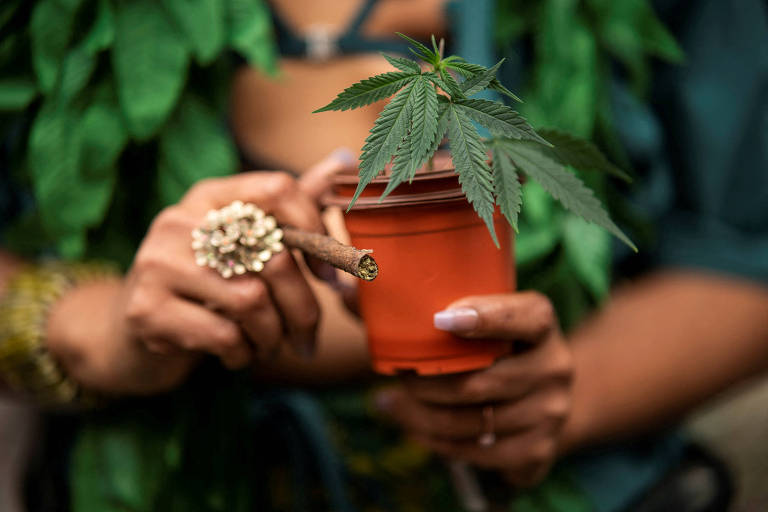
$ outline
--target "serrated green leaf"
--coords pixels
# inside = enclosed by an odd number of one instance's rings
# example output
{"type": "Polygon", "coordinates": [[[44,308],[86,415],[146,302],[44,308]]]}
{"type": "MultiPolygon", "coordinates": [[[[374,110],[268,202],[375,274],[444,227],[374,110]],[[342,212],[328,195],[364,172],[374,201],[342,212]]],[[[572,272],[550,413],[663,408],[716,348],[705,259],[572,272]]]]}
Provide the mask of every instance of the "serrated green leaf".
{"type": "Polygon", "coordinates": [[[172,204],[178,201],[187,189],[203,178],[229,175],[235,172],[237,164],[237,153],[216,112],[194,97],[186,95],[160,135],[159,153],[161,163],[158,174],[160,196],[164,204],[172,204]]]}
{"type": "Polygon", "coordinates": [[[268,72],[273,72],[276,68],[276,57],[277,53],[272,25],[272,20],[267,6],[263,0],[226,0],[227,14],[228,39],[233,48],[247,60],[250,65],[259,67],[268,72]]]}
{"type": "Polygon", "coordinates": [[[411,44],[415,49],[411,49],[417,56],[429,63],[433,64],[437,63],[439,59],[439,55],[431,50],[427,47],[421,43],[400,32],[396,32],[396,36],[397,35],[411,44]]]}
{"type": "Polygon", "coordinates": [[[496,246],[499,247],[493,221],[494,205],[492,172],[486,161],[487,157],[483,143],[471,120],[464,112],[453,104],[449,104],[447,108],[448,124],[448,133],[452,158],[463,191],[477,213],[484,221],[496,246]]]}
{"type": "Polygon", "coordinates": [[[410,59],[388,55],[384,53],[380,53],[392,66],[401,71],[408,73],[420,73],[421,69],[418,63],[410,59]]]}
{"type": "Polygon", "coordinates": [[[617,177],[627,182],[632,182],[632,178],[625,172],[610,162],[598,148],[590,142],[556,129],[539,130],[539,134],[555,146],[550,150],[562,163],[580,170],[594,170],[607,173],[617,177]]]}
{"type": "Polygon", "coordinates": [[[439,73],[444,85],[447,87],[447,90],[444,89],[444,91],[451,95],[451,99],[460,99],[465,97],[458,83],[452,75],[445,69],[441,69],[439,73]]]}
{"type": "Polygon", "coordinates": [[[407,108],[416,90],[412,81],[393,98],[383,110],[375,122],[363,147],[360,159],[359,183],[348,208],[348,211],[352,207],[362,191],[383,169],[397,151],[408,131],[411,114],[407,108]]]}
{"type": "Polygon", "coordinates": [[[5,78],[0,80],[0,111],[6,111],[21,110],[25,108],[34,100],[37,95],[37,87],[33,80],[22,78],[5,78]]]}
{"type": "Polygon", "coordinates": [[[61,64],[72,36],[76,8],[70,7],[55,0],[42,0],[36,4],[32,13],[30,24],[30,30],[33,64],[41,91],[48,93],[52,90],[58,76],[61,64]]]}
{"type": "Polygon", "coordinates": [[[549,142],[540,136],[521,115],[503,103],[481,99],[456,99],[455,104],[471,118],[487,128],[494,134],[512,139],[534,141],[538,143],[550,146],[549,142]]]}
{"type": "Polygon", "coordinates": [[[185,37],[187,44],[191,49],[197,61],[202,65],[207,65],[218,56],[223,48],[225,40],[225,21],[224,2],[217,0],[163,0],[162,4],[180,31],[185,37]]]}
{"type": "Polygon", "coordinates": [[[521,184],[514,164],[507,153],[494,147],[492,165],[494,189],[497,204],[503,214],[516,231],[518,231],[518,216],[521,208],[522,200],[522,195],[521,184]]]}
{"type": "Polygon", "coordinates": [[[468,78],[461,84],[461,88],[464,94],[468,97],[481,91],[488,87],[491,81],[493,81],[496,77],[498,70],[505,59],[503,59],[487,70],[468,78]]]}
{"type": "Polygon", "coordinates": [[[562,231],[560,223],[556,222],[551,222],[546,224],[540,225],[525,226],[516,236],[515,241],[515,258],[518,266],[523,266],[536,261],[540,260],[550,254],[557,247],[560,240],[562,231]]]}
{"type": "Polygon", "coordinates": [[[157,131],[173,109],[179,97],[186,78],[188,63],[188,52],[182,37],[166,17],[160,6],[151,0],[134,0],[119,3],[115,13],[116,29],[112,56],[119,100],[126,119],[129,131],[138,139],[147,139],[157,131]]]}
{"type": "Polygon", "coordinates": [[[546,148],[534,143],[519,141],[505,141],[502,146],[509,154],[516,166],[532,179],[536,181],[566,208],[588,221],[598,225],[612,233],[635,251],[636,247],[631,241],[612,221],[600,202],[589,188],[573,173],[546,152],[546,148]]]}
{"type": "MultiPolygon", "coordinates": [[[[483,66],[461,61],[451,61],[445,65],[454,70],[466,79],[470,79],[480,73],[484,73],[488,69],[483,66]]],[[[521,103],[524,101],[507,88],[496,78],[494,79],[490,81],[488,87],[492,90],[496,91],[516,101],[521,103]]]]}
{"type": "Polygon", "coordinates": [[[407,137],[398,149],[393,166],[390,181],[380,199],[382,200],[401,183],[408,179],[412,179],[416,171],[423,166],[436,150],[438,144],[437,135],[439,111],[437,94],[433,87],[427,79],[421,77],[413,83],[415,90],[411,98],[411,104],[406,107],[410,114],[411,127],[407,137]]]}
{"type": "Polygon", "coordinates": [[[334,110],[342,111],[361,107],[389,97],[418,77],[420,73],[392,72],[387,72],[361,81],[347,88],[341,93],[329,104],[312,112],[315,113],[334,110]]]}
{"type": "Polygon", "coordinates": [[[603,229],[580,218],[568,215],[564,220],[563,231],[563,246],[565,256],[579,279],[587,288],[598,302],[604,300],[608,294],[610,283],[609,269],[611,256],[610,235],[603,229]]]}

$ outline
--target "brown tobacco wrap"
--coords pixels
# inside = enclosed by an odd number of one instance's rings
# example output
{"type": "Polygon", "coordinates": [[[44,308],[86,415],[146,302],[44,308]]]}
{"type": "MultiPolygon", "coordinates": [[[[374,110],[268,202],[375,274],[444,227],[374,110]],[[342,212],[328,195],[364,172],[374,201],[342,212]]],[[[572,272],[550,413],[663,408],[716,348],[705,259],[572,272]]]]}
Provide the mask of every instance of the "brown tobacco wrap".
{"type": "Polygon", "coordinates": [[[286,245],[300,250],[366,281],[373,281],[378,276],[378,267],[369,250],[362,250],[341,243],[329,236],[304,231],[290,227],[283,227],[283,241],[286,245]]]}

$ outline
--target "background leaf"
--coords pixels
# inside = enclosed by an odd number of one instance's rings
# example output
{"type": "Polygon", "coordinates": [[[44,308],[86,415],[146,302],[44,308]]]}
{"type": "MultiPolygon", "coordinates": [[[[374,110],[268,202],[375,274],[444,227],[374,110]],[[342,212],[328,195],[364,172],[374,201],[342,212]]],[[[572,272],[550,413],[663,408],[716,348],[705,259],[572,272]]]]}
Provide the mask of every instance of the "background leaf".
{"type": "Polygon", "coordinates": [[[37,86],[31,79],[23,78],[4,78],[0,80],[0,110],[10,111],[17,110],[21,110],[27,107],[31,101],[33,101],[37,95],[37,86]]]}
{"type": "Polygon", "coordinates": [[[115,13],[116,23],[115,39],[112,56],[119,100],[127,121],[129,130],[137,139],[147,139],[159,129],[175,105],[185,82],[188,62],[188,53],[183,39],[164,14],[160,6],[151,0],[132,0],[119,3],[115,13]]]}
{"type": "Polygon", "coordinates": [[[595,301],[600,302],[606,298],[610,285],[610,275],[605,269],[610,268],[611,250],[610,236],[605,230],[580,218],[570,215],[564,217],[563,232],[563,247],[566,258],[580,280],[591,293],[595,301]]]}
{"type": "Polygon", "coordinates": [[[219,0],[162,0],[162,4],[180,31],[184,35],[187,44],[201,65],[209,64],[222,51],[225,40],[225,4],[219,0]]]}
{"type": "Polygon", "coordinates": [[[66,53],[72,34],[78,2],[65,3],[54,0],[41,0],[35,5],[29,27],[31,39],[33,66],[37,75],[39,87],[46,94],[52,90],[56,81],[63,58],[66,53]]]}
{"type": "Polygon", "coordinates": [[[237,155],[235,147],[218,115],[198,99],[192,96],[186,96],[162,133],[160,140],[160,164],[158,172],[159,188],[164,204],[176,203],[191,185],[204,178],[230,175],[237,170],[237,155]]]}
{"type": "Polygon", "coordinates": [[[268,72],[273,72],[276,68],[276,50],[271,18],[268,8],[263,0],[225,0],[227,11],[226,16],[230,45],[253,66],[258,67],[268,72]]]}

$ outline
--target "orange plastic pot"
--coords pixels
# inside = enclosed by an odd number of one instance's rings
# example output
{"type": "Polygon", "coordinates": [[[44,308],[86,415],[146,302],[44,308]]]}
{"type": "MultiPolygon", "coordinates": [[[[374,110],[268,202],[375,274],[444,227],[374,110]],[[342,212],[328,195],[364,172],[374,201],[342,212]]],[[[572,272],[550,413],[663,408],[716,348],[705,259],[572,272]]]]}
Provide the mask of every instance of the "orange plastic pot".
{"type": "MultiPolygon", "coordinates": [[[[471,295],[509,292],[515,289],[515,279],[512,230],[502,216],[496,215],[495,224],[501,249],[494,245],[485,225],[465,199],[453,169],[418,173],[412,184],[402,184],[380,204],[378,199],[389,181],[387,177],[377,178],[368,186],[351,211],[345,213],[345,223],[353,245],[362,249],[371,249],[380,269],[378,277],[373,282],[360,284],[359,293],[361,314],[366,326],[373,370],[387,375],[407,371],[428,375],[460,372],[484,368],[509,351],[509,343],[492,340],[462,340],[433,327],[433,315],[457,299],[471,295]]],[[[346,175],[337,177],[333,195],[328,198],[327,203],[346,207],[357,185],[357,176],[346,175]]]]}

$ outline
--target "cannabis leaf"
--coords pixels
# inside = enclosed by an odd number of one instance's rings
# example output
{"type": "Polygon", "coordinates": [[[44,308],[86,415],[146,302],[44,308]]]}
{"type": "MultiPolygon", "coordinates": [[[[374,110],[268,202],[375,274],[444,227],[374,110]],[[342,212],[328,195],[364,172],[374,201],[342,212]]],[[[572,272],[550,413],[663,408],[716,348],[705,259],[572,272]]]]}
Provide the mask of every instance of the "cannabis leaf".
{"type": "Polygon", "coordinates": [[[494,134],[514,139],[535,141],[547,145],[551,145],[535,131],[521,115],[502,103],[480,99],[458,99],[453,102],[473,119],[490,130],[494,134]]]}
{"type": "Polygon", "coordinates": [[[351,86],[338,95],[331,103],[313,112],[314,113],[329,111],[341,111],[358,108],[375,102],[390,96],[415,79],[420,74],[417,72],[388,72],[361,81],[351,86]]]}
{"type": "Polygon", "coordinates": [[[419,65],[417,62],[410,59],[400,57],[392,56],[382,53],[381,55],[394,67],[404,72],[409,73],[420,73],[421,70],[419,65]]]}
{"type": "Polygon", "coordinates": [[[496,246],[499,246],[494,227],[493,220],[494,203],[492,177],[491,170],[486,162],[486,155],[484,146],[470,118],[454,104],[449,104],[448,109],[448,134],[453,162],[459,177],[459,181],[466,196],[480,217],[484,220],[496,246]]]}
{"type": "Polygon", "coordinates": [[[520,211],[522,203],[522,187],[515,166],[508,153],[498,146],[500,144],[493,144],[493,162],[492,166],[496,203],[502,213],[517,232],[518,226],[518,215],[520,211]]]}
{"type": "Polygon", "coordinates": [[[406,107],[417,89],[413,83],[409,83],[382,111],[365,142],[360,160],[360,181],[348,208],[349,211],[363,190],[384,168],[398,148],[407,133],[410,114],[406,107]]]}
{"type": "MultiPolygon", "coordinates": [[[[485,73],[489,70],[483,66],[469,63],[460,60],[458,61],[450,61],[446,62],[445,66],[452,69],[468,80],[479,74],[485,73]]],[[[497,78],[493,78],[488,84],[488,88],[498,92],[518,102],[522,103],[521,99],[511,91],[501,84],[501,83],[497,78]]]]}
{"type": "Polygon", "coordinates": [[[626,235],[612,221],[600,202],[578,177],[566,167],[547,153],[548,149],[538,144],[522,141],[504,140],[500,147],[507,152],[516,166],[537,182],[555,198],[561,202],[564,207],[580,216],[586,220],[602,227],[613,234],[634,250],[638,251],[636,247],[626,235]]]}
{"type": "Polygon", "coordinates": [[[411,122],[410,131],[398,150],[388,185],[380,198],[380,202],[402,182],[413,177],[417,169],[424,165],[436,150],[439,142],[436,138],[438,125],[438,97],[436,91],[424,77],[418,77],[413,84],[414,93],[411,97],[412,105],[407,105],[411,122]]]}
{"type": "Polygon", "coordinates": [[[495,79],[497,71],[505,59],[503,59],[491,68],[467,78],[461,85],[461,89],[465,96],[470,96],[479,92],[487,88],[491,81],[495,79]]]}
{"type": "Polygon", "coordinates": [[[576,137],[560,130],[550,129],[538,132],[555,146],[551,150],[561,162],[581,170],[596,170],[613,175],[627,182],[631,182],[632,178],[625,172],[610,162],[595,145],[588,141],[576,137]]]}

